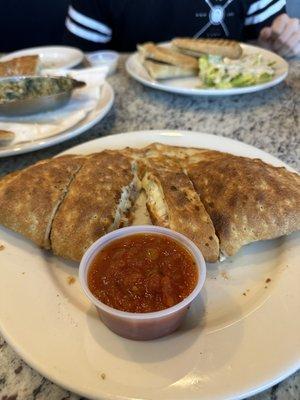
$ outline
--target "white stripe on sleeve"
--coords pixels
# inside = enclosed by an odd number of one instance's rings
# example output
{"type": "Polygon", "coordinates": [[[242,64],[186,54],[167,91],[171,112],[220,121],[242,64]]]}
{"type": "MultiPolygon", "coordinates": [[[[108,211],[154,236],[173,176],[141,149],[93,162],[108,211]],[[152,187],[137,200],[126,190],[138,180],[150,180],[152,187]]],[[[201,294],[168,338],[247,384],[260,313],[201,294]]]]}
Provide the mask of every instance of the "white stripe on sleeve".
{"type": "Polygon", "coordinates": [[[68,14],[73,20],[88,28],[93,29],[103,34],[110,35],[112,34],[112,30],[106,25],[96,20],[86,16],[82,14],[76,10],[71,6],[69,6],[68,14]]]}
{"type": "Polygon", "coordinates": [[[65,24],[68,30],[75,35],[84,39],[97,43],[106,43],[110,41],[111,37],[97,33],[81,27],[76,24],[69,19],[71,18],[67,18],[65,24]]]}
{"type": "Polygon", "coordinates": [[[245,20],[245,25],[252,25],[260,23],[264,21],[282,9],[286,4],[286,0],[279,0],[279,1],[262,12],[258,14],[248,17],[245,20]]]}
{"type": "Polygon", "coordinates": [[[274,1],[272,0],[260,0],[258,1],[257,1],[250,6],[248,11],[247,14],[248,15],[250,15],[264,8],[268,5],[274,1]]]}

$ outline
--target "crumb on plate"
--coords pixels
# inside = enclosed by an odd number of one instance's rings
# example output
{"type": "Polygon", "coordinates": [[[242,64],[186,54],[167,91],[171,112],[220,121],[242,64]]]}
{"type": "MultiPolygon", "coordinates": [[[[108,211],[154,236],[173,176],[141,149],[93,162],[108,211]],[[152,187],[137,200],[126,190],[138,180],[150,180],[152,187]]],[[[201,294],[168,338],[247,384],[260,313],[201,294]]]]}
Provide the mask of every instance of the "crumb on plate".
{"type": "Polygon", "coordinates": [[[226,280],[228,280],[229,279],[229,275],[228,275],[227,271],[223,271],[225,270],[221,271],[221,276],[226,280]]]}
{"type": "Polygon", "coordinates": [[[67,280],[69,285],[70,285],[74,284],[76,280],[75,279],[73,276],[68,276],[67,280]]]}
{"type": "Polygon", "coordinates": [[[5,246],[1,244],[0,245],[0,251],[4,250],[5,248],[5,246]]]}
{"type": "Polygon", "coordinates": [[[20,366],[15,369],[14,371],[16,375],[20,373],[21,372],[23,368],[21,364],[20,366]]]}

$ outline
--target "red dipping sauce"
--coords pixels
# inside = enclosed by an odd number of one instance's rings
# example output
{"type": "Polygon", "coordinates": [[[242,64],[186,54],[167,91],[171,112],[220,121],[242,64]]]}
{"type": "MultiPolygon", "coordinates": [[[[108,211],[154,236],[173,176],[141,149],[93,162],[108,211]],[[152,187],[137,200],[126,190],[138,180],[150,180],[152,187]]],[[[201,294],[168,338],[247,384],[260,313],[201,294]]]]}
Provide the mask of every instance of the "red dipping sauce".
{"type": "Polygon", "coordinates": [[[143,313],[159,311],[171,307],[185,299],[196,287],[198,279],[198,270],[194,259],[190,252],[175,240],[169,237],[150,233],[136,234],[115,240],[102,249],[94,258],[88,270],[87,281],[89,289],[96,298],[105,304],[118,310],[136,313],[143,313]]]}

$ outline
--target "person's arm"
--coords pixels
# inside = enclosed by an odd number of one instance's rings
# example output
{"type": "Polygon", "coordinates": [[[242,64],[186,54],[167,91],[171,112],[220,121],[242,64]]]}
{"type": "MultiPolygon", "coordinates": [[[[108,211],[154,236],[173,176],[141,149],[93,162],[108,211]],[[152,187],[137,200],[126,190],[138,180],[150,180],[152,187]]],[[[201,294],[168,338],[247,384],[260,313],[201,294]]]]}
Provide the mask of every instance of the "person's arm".
{"type": "Polygon", "coordinates": [[[299,19],[295,18],[291,18],[286,14],[282,14],[273,21],[272,26],[264,27],[261,31],[259,37],[259,42],[262,46],[267,47],[286,57],[300,56],[300,23],[299,19]]]}
{"type": "Polygon", "coordinates": [[[112,23],[109,10],[109,0],[71,0],[65,24],[64,44],[72,46],[78,47],[85,51],[90,51],[109,48],[111,47],[112,33],[112,23]]]}
{"type": "Polygon", "coordinates": [[[271,25],[276,18],[281,14],[285,13],[286,0],[252,0],[247,2],[249,5],[244,23],[244,35],[246,40],[257,40],[259,36],[262,29],[271,25]]]}
{"type": "Polygon", "coordinates": [[[263,46],[271,49],[284,56],[292,56],[300,54],[300,27],[299,20],[295,18],[290,18],[285,12],[286,0],[255,0],[250,2],[250,3],[245,21],[245,40],[258,40],[258,43],[263,46]]]}

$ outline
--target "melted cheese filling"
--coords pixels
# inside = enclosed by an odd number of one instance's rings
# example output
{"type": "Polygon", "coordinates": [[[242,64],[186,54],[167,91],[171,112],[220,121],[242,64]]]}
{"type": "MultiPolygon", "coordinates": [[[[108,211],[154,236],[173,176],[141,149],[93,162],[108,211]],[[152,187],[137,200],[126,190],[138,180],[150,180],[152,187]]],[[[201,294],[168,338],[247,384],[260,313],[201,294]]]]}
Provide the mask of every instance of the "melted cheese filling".
{"type": "Polygon", "coordinates": [[[134,177],[130,184],[122,188],[120,200],[116,210],[115,215],[114,221],[109,228],[108,232],[115,230],[119,228],[121,224],[125,226],[128,224],[128,220],[127,215],[136,199],[139,193],[141,188],[141,184],[139,179],[138,179],[135,166],[133,166],[133,171],[134,177]]]}
{"type": "Polygon", "coordinates": [[[169,219],[168,216],[168,211],[164,199],[164,195],[160,187],[155,181],[151,179],[150,174],[146,173],[142,181],[142,186],[146,192],[147,198],[147,202],[150,208],[157,218],[160,221],[164,224],[167,224],[169,219]]]}

